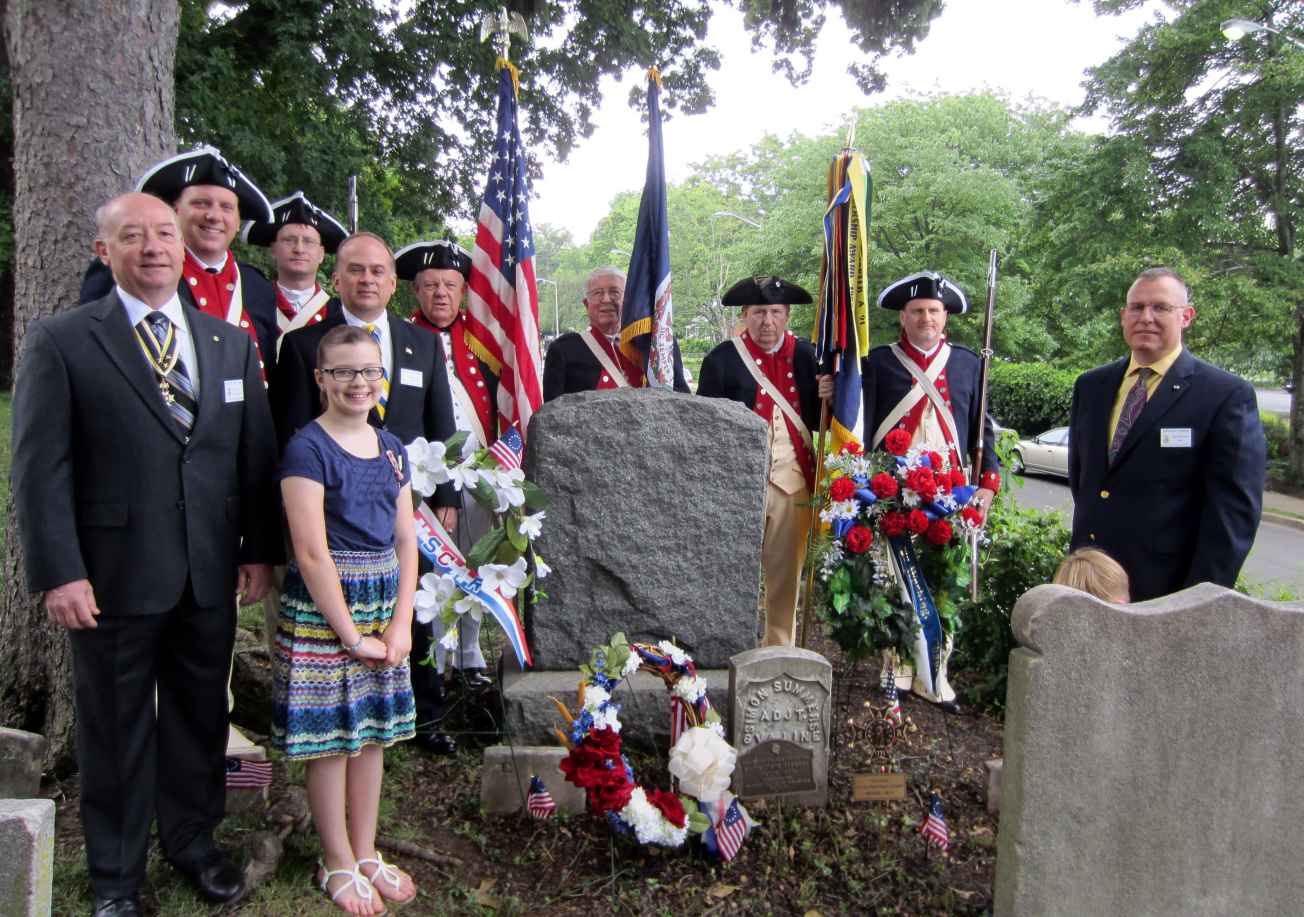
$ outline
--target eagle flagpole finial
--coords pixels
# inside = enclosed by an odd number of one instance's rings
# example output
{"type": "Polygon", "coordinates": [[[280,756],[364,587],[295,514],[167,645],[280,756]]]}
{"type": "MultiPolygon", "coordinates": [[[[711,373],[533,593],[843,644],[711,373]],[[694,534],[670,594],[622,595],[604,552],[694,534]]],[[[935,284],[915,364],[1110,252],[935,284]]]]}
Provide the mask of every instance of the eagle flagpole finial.
{"type": "Polygon", "coordinates": [[[487,12],[482,19],[479,38],[482,42],[492,38],[494,47],[499,57],[508,61],[511,35],[516,34],[522,42],[528,39],[528,32],[524,18],[519,12],[510,12],[504,5],[496,12],[487,12]]]}

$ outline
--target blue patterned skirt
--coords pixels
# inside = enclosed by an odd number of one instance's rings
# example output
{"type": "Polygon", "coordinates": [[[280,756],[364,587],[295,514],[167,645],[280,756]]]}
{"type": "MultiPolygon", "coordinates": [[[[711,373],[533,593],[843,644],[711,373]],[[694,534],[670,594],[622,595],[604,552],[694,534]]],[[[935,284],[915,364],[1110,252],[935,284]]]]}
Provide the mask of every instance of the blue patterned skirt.
{"type": "MultiPolygon", "coordinates": [[[[290,562],[284,583],[275,646],[272,744],[294,760],[337,755],[356,755],[368,743],[385,747],[414,736],[416,716],[408,662],[394,668],[371,669],[349,656],[332,628],[319,613],[295,562],[290,562]]],[[[331,552],[354,623],[362,635],[380,638],[393,614],[398,592],[399,564],[393,549],[383,552],[331,552]]]]}

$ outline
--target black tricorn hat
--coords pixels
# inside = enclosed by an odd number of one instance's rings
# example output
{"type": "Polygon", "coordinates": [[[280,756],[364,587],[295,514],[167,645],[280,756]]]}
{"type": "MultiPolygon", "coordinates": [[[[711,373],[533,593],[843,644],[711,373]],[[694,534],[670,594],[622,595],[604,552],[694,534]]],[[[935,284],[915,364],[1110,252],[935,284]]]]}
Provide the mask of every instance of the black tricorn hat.
{"type": "Polygon", "coordinates": [[[238,199],[241,218],[248,220],[271,222],[273,218],[271,205],[258,187],[238,169],[227,161],[217,149],[211,146],[205,146],[155,164],[140,179],[135,190],[155,195],[173,205],[185,188],[197,185],[210,185],[229,188],[238,199]]]}
{"type": "Polygon", "coordinates": [[[300,224],[313,227],[318,231],[323,246],[327,253],[333,254],[348,235],[344,226],[328,213],[310,202],[301,190],[292,195],[272,203],[273,220],[269,222],[258,220],[246,221],[240,237],[246,243],[266,247],[272,245],[281,227],[288,224],[300,224]]]}
{"type": "Polygon", "coordinates": [[[746,278],[736,283],[723,295],[722,304],[726,306],[743,307],[752,305],[773,304],[807,304],[813,301],[809,293],[799,286],[774,276],[759,276],[746,278]]]}
{"type": "Polygon", "coordinates": [[[396,268],[398,277],[405,280],[415,280],[418,274],[427,269],[446,269],[459,271],[464,277],[469,279],[471,264],[471,256],[462,248],[454,242],[447,240],[434,240],[432,241],[419,241],[408,245],[395,253],[396,268]]]}
{"type": "Polygon", "coordinates": [[[932,299],[940,301],[948,313],[962,314],[968,310],[967,298],[962,290],[954,282],[937,272],[926,271],[910,275],[893,283],[883,290],[878,297],[877,304],[882,308],[900,311],[913,299],[932,299]]]}

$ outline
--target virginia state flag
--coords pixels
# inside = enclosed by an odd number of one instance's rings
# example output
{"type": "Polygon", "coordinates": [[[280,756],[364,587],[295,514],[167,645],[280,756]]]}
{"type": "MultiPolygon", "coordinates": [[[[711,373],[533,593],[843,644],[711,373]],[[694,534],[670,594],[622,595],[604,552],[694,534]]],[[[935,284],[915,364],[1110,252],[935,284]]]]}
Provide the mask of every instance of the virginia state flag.
{"type": "Polygon", "coordinates": [[[817,359],[823,368],[832,361],[835,374],[835,390],[832,406],[830,453],[836,453],[850,442],[863,446],[864,432],[860,361],[869,351],[868,231],[870,211],[870,179],[861,156],[853,151],[839,155],[832,166],[831,187],[836,189],[824,217],[825,248],[819,309],[816,322],[816,341],[817,359]]]}
{"type": "Polygon", "coordinates": [[[673,387],[673,359],[672,304],[666,191],[659,101],[660,77],[656,67],[648,72],[649,151],[645,184],[641,200],[634,244],[627,278],[622,318],[621,350],[629,359],[645,369],[647,385],[665,388],[673,387]]]}

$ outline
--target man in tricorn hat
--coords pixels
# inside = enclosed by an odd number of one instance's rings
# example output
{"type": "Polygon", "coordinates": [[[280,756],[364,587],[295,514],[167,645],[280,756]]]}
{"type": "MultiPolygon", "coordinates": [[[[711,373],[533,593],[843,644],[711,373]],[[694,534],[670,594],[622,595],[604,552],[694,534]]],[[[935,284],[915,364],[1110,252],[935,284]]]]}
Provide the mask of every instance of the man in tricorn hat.
{"type": "MultiPolygon", "coordinates": [[[[140,179],[135,190],[155,195],[172,205],[177,214],[186,251],[179,291],[183,303],[241,328],[256,342],[264,380],[270,377],[276,354],[276,302],[272,284],[254,267],[237,262],[229,249],[240,227],[241,218],[269,222],[272,218],[271,205],[256,185],[212,146],[205,146],[155,164],[140,179]]],[[[88,302],[107,294],[114,283],[106,265],[96,261],[88,270],[82,284],[80,302],[88,302]]]]}
{"type": "MultiPolygon", "coordinates": [[[[590,320],[590,327],[581,333],[567,332],[553,341],[546,354],[543,378],[543,394],[545,402],[565,394],[583,391],[646,387],[643,369],[624,355],[619,346],[626,275],[616,267],[600,267],[591,272],[586,281],[583,301],[590,320]]],[[[678,343],[674,343],[674,390],[685,393],[691,392],[685,378],[678,343]]]]}
{"type": "Polygon", "coordinates": [[[272,204],[273,221],[252,220],[246,223],[240,237],[246,243],[269,248],[276,267],[275,291],[278,328],[278,352],[281,335],[324,319],[329,296],[318,281],[318,273],[325,256],[334,253],[347,236],[347,231],[335,218],[309,201],[301,190],[272,204]]]}
{"type": "Polygon", "coordinates": [[[820,423],[820,400],[833,397],[832,376],[818,375],[814,348],[787,330],[791,305],[812,302],[806,290],[775,276],[743,279],[728,290],[722,300],[725,306],[741,306],[745,331],[714,348],[702,362],[698,395],[729,398],[748,406],[769,424],[770,466],[766,499],[762,559],[765,588],[766,622],[764,645],[793,645],[795,635],[795,615],[802,562],[810,523],[809,506],[816,473],[811,433],[820,423]]]}
{"type": "MultiPolygon", "coordinates": [[[[900,279],[883,290],[876,301],[881,308],[899,311],[901,332],[897,342],[872,349],[863,367],[864,414],[870,449],[880,448],[889,431],[901,428],[911,435],[911,448],[927,449],[948,457],[953,468],[969,469],[980,435],[984,438],[983,464],[973,505],[985,515],[1001,482],[990,416],[979,417],[980,358],[973,350],[947,342],[945,331],[949,314],[965,314],[969,306],[962,288],[938,272],[924,271],[900,279]]],[[[942,677],[931,697],[917,678],[911,686],[921,696],[950,705],[955,696],[942,677]]]]}
{"type": "MultiPolygon", "coordinates": [[[[439,240],[414,242],[395,254],[399,279],[410,281],[419,306],[410,318],[413,324],[440,336],[456,428],[469,436],[461,454],[470,455],[474,450],[492,445],[498,434],[499,417],[496,403],[499,369],[470,333],[463,307],[471,265],[471,256],[453,241],[439,240]]],[[[486,664],[479,644],[480,622],[467,615],[462,618],[458,651],[450,654],[442,645],[435,646],[438,673],[443,674],[446,664],[463,670],[469,684],[480,688],[490,683],[483,673],[486,664]]],[[[450,533],[464,554],[488,531],[492,520],[488,512],[464,490],[455,530],[450,533]]],[[[442,624],[435,620],[436,641],[442,637],[442,624]]]]}

